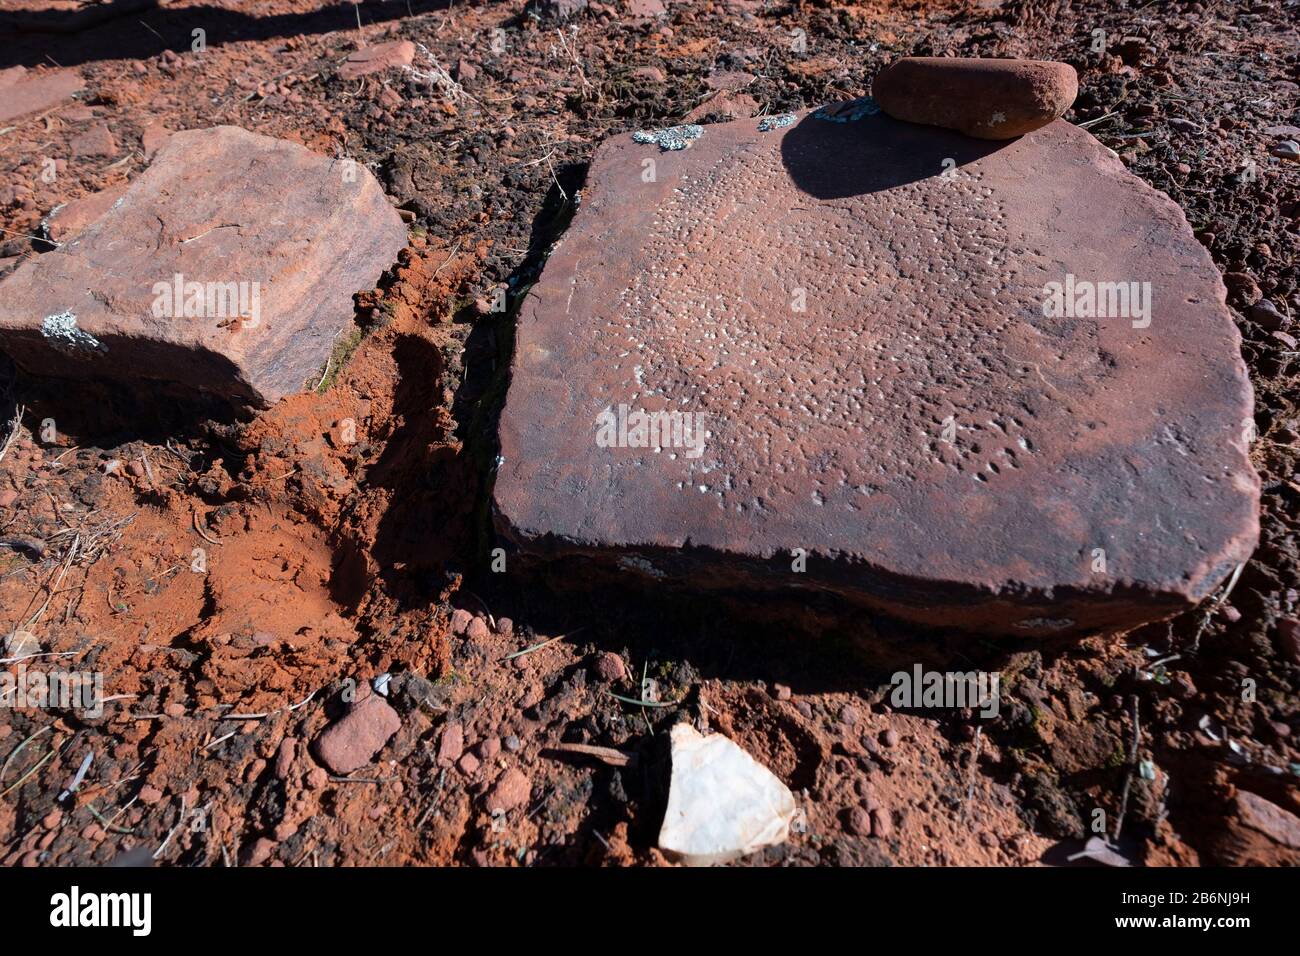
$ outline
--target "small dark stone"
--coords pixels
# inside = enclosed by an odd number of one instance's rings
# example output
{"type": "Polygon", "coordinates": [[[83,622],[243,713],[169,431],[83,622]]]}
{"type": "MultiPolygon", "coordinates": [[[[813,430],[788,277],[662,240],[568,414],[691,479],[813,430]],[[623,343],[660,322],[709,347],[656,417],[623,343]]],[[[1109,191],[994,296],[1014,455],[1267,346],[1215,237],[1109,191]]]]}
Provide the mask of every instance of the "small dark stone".
{"type": "Polygon", "coordinates": [[[1269,332],[1284,330],[1289,324],[1289,319],[1280,313],[1270,300],[1262,299],[1250,307],[1247,314],[1251,320],[1269,332]]]}
{"type": "Polygon", "coordinates": [[[585,11],[589,5],[589,0],[533,0],[529,4],[527,9],[529,13],[545,20],[567,20],[585,11]]]}
{"type": "Polygon", "coordinates": [[[855,836],[866,837],[871,836],[872,828],[872,822],[870,812],[862,807],[851,807],[845,815],[843,823],[845,831],[855,836]]]}

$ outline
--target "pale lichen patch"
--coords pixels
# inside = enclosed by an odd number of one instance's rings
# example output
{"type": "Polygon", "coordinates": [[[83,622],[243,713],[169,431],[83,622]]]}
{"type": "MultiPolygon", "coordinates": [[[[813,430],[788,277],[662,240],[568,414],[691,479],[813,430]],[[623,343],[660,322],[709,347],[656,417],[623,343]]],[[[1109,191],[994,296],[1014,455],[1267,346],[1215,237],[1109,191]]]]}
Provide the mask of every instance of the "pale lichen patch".
{"type": "Polygon", "coordinates": [[[76,314],[69,310],[48,316],[43,319],[41,330],[43,336],[52,347],[67,354],[79,356],[89,354],[107,352],[107,347],[94,336],[78,327],[76,314]]]}

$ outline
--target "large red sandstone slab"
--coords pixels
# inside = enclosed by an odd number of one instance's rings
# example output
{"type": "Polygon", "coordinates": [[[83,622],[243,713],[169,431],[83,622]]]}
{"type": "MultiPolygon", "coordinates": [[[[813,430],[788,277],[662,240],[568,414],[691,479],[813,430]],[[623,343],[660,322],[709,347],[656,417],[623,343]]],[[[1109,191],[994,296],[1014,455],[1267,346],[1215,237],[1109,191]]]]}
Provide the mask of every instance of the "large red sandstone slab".
{"type": "Polygon", "coordinates": [[[1003,145],[900,121],[866,110],[837,111],[842,123],[804,116],[788,127],[761,132],[759,119],[706,127],[689,149],[674,152],[615,136],[595,153],[581,209],[523,306],[501,432],[501,457],[494,495],[498,529],[527,553],[595,555],[634,573],[704,587],[829,590],[915,621],[1039,635],[1127,625],[1167,615],[1202,599],[1256,546],[1259,483],[1244,445],[1253,399],[1218,273],[1175,204],[1128,173],[1110,150],[1062,120],[1003,145]],[[1049,283],[1150,282],[1152,309],[1113,317],[1044,314],[1049,283]],[[688,450],[689,431],[666,435],[658,451],[598,430],[617,407],[703,414],[703,453],[688,450]],[[791,570],[801,549],[807,570],[791,570]]]}
{"type": "Polygon", "coordinates": [[[407,242],[406,229],[369,171],[356,163],[349,166],[290,143],[228,126],[173,134],[160,149],[154,162],[108,210],[57,250],[27,261],[0,284],[0,347],[31,373],[64,377],[103,377],[135,383],[152,379],[239,403],[263,406],[298,390],[327,363],[337,335],[352,320],[354,292],[371,288],[407,242]]]}

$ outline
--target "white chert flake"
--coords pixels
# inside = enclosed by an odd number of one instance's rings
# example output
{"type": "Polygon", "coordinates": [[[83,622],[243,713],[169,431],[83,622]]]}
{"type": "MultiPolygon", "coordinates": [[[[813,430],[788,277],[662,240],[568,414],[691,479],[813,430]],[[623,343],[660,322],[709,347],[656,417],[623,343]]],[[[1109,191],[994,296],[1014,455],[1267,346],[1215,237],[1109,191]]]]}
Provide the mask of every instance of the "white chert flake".
{"type": "Polygon", "coordinates": [[[659,847],[667,854],[689,865],[703,866],[728,862],[767,846],[785,842],[798,809],[791,791],[772,773],[731,740],[720,734],[702,735],[688,724],[677,724],[671,731],[672,772],[667,810],[659,836],[659,847]]]}

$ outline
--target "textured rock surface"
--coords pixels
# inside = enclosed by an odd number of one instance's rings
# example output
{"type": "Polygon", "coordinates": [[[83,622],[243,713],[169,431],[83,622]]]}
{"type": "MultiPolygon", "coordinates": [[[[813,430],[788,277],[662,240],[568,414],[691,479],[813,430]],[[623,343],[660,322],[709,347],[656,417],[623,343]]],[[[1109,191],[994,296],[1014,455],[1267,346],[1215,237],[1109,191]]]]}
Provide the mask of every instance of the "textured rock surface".
{"type": "Polygon", "coordinates": [[[66,70],[38,73],[30,73],[22,67],[13,67],[0,72],[0,122],[6,122],[52,108],[67,101],[85,85],[75,72],[66,70]]]}
{"type": "Polygon", "coordinates": [[[697,587],[827,590],[923,623],[1038,634],[1127,625],[1172,613],[1202,599],[1256,545],[1259,486],[1243,441],[1253,399],[1219,275],[1174,202],[1129,175],[1109,150],[1063,120],[1004,145],[871,114],[869,103],[848,123],[806,117],[764,134],[755,119],[708,127],[689,149],[668,153],[621,135],[598,148],[577,217],[521,310],[494,495],[499,530],[527,553],[592,555],[635,575],[697,587]],[[599,446],[597,416],[619,406],[703,414],[705,450],[599,446]],[[1044,289],[1070,275],[1089,280],[1151,282],[1151,319],[1046,317],[1044,289]],[[792,570],[794,549],[806,551],[806,570],[792,570]]]}
{"type": "Polygon", "coordinates": [[[177,382],[190,392],[207,392],[235,402],[262,405],[298,390],[327,363],[337,333],[351,321],[354,292],[372,287],[406,242],[406,229],[369,172],[358,164],[349,168],[294,144],[227,127],[173,134],[160,149],[155,161],[118,202],[60,249],[27,261],[4,280],[0,303],[0,348],[34,374],[177,382]],[[204,292],[200,300],[184,289],[179,299],[169,291],[178,275],[204,292]]]}
{"type": "Polygon", "coordinates": [[[667,808],[658,840],[659,847],[671,856],[690,865],[704,866],[728,862],[767,846],[785,842],[797,809],[793,795],[783,782],[732,741],[721,734],[700,735],[691,725],[682,723],[671,728],[671,778],[667,808]]]}
{"type": "Polygon", "coordinates": [[[1028,60],[935,57],[909,57],[898,60],[880,72],[873,82],[872,95],[883,110],[896,119],[951,128],[978,138],[999,140],[1015,137],[1044,126],[1063,115],[1078,95],[1077,73],[1072,66],[1059,62],[1028,60]]]}
{"type": "Polygon", "coordinates": [[[347,774],[369,763],[374,756],[401,727],[401,719],[393,708],[379,695],[370,695],[356,702],[341,718],[325,728],[313,743],[315,756],[334,774],[347,774]]]}
{"type": "Polygon", "coordinates": [[[54,208],[44,222],[49,238],[59,243],[66,242],[111,209],[125,193],[127,189],[126,185],[115,186],[71,201],[54,208]]]}

